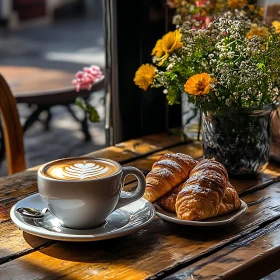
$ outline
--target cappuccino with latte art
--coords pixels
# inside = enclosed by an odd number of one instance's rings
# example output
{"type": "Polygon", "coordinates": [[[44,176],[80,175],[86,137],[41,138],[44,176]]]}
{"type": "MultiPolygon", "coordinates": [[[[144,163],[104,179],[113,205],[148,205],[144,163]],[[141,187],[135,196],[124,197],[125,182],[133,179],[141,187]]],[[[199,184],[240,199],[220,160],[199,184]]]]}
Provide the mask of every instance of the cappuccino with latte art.
{"type": "Polygon", "coordinates": [[[48,165],[42,170],[43,174],[51,178],[59,180],[90,180],[102,178],[115,174],[120,169],[115,165],[109,161],[105,161],[98,159],[65,159],[48,165]]]}
{"type": "Polygon", "coordinates": [[[146,186],[145,177],[139,169],[131,166],[122,166],[117,162],[106,158],[84,157],[74,157],[55,160],[42,165],[38,171],[38,176],[37,180],[39,193],[43,203],[55,217],[59,219],[61,223],[65,227],[76,229],[88,229],[97,227],[105,221],[112,211],[131,203],[139,199],[143,196],[146,186]],[[133,175],[137,178],[138,185],[133,192],[127,193],[122,190],[126,176],[133,175]]]}

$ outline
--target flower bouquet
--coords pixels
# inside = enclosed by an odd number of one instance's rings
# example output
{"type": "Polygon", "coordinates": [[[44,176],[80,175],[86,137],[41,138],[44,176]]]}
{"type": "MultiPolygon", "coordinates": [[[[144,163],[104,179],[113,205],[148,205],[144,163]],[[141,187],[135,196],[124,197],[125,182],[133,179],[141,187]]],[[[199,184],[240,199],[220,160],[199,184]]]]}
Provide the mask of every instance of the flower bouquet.
{"type": "Polygon", "coordinates": [[[249,18],[245,12],[236,10],[232,12],[227,12],[217,17],[203,29],[202,22],[192,18],[183,22],[180,16],[175,17],[176,29],[168,33],[158,40],[152,52],[153,64],[142,64],[135,74],[134,83],[145,91],[150,87],[164,87],[163,91],[170,105],[180,103],[182,94],[186,94],[190,103],[203,112],[203,148],[205,157],[214,158],[224,164],[231,175],[254,174],[264,169],[268,162],[269,156],[270,124],[270,116],[279,96],[280,74],[280,45],[279,26],[275,21],[271,27],[261,22],[257,24],[249,18]]]}

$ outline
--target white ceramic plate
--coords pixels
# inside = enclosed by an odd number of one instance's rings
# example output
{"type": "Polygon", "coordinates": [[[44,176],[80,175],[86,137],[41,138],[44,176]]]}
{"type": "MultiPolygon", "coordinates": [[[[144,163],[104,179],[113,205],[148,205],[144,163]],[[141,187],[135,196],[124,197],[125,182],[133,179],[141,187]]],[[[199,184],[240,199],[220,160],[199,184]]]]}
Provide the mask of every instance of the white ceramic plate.
{"type": "Polygon", "coordinates": [[[202,227],[213,226],[218,226],[225,225],[231,223],[242,216],[244,214],[245,214],[248,208],[247,204],[243,201],[241,199],[241,206],[238,210],[228,214],[214,217],[215,218],[211,218],[201,221],[196,221],[182,220],[178,219],[175,213],[173,213],[166,211],[157,205],[155,205],[156,213],[159,217],[167,221],[174,223],[191,226],[198,226],[202,227]]]}
{"type": "Polygon", "coordinates": [[[19,228],[28,233],[41,237],[54,240],[79,242],[84,241],[96,241],[114,238],[126,235],[136,231],[148,225],[153,220],[155,213],[155,207],[149,202],[142,198],[111,213],[103,224],[97,228],[84,230],[69,229],[61,225],[60,221],[49,212],[42,218],[27,218],[20,215],[16,210],[17,208],[24,207],[30,207],[38,209],[43,209],[44,207],[43,203],[39,194],[34,194],[23,199],[16,203],[12,208],[10,212],[11,219],[19,228]]]}

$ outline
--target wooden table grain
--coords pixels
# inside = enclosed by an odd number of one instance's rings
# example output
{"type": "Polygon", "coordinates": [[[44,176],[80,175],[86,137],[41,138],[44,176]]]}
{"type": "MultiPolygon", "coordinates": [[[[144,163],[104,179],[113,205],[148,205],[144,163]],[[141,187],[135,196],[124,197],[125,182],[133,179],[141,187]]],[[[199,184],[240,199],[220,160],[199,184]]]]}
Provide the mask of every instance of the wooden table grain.
{"type": "MultiPolygon", "coordinates": [[[[232,224],[217,228],[193,228],[167,222],[157,217],[145,228],[126,236],[108,240],[82,243],[60,242],[37,237],[23,232],[14,225],[10,219],[9,213],[10,209],[16,202],[25,197],[37,192],[36,176],[37,166],[20,173],[7,177],[0,178],[0,279],[68,279],[72,280],[81,279],[127,279],[131,280],[148,279],[251,279],[258,279],[280,268],[280,164],[271,162],[265,171],[257,178],[230,179],[240,196],[249,206],[247,213],[241,218],[232,224]]],[[[93,152],[90,155],[114,159],[124,165],[131,165],[139,168],[144,172],[148,172],[155,161],[163,154],[167,152],[182,152],[197,158],[202,156],[201,142],[186,143],[181,137],[169,135],[162,133],[131,140],[117,145],[93,152]]],[[[125,188],[129,190],[135,186],[135,181],[131,177],[127,179],[125,188]]]]}

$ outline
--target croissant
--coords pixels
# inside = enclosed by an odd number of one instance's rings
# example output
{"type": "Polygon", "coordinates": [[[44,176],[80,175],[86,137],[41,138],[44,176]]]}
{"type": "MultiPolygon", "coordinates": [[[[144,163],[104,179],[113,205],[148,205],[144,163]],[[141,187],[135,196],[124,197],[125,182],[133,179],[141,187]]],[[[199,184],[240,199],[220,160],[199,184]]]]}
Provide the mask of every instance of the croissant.
{"type": "MultiPolygon", "coordinates": [[[[229,213],[240,208],[241,204],[241,202],[235,189],[228,181],[228,184],[226,188],[224,196],[223,196],[221,204],[219,205],[218,214],[216,215],[221,215],[229,213]]],[[[184,183],[183,183],[178,186],[174,188],[169,192],[165,195],[157,200],[157,204],[162,208],[170,212],[176,213],[176,210],[175,205],[178,194],[183,188],[184,187],[184,183]]]]}
{"type": "Polygon", "coordinates": [[[210,170],[214,170],[214,171],[219,173],[225,177],[227,181],[229,180],[228,173],[225,167],[220,162],[216,161],[213,159],[204,159],[199,162],[199,163],[192,171],[190,175],[191,176],[198,171],[210,170]]]}
{"type": "Polygon", "coordinates": [[[224,166],[220,163],[214,160],[208,159],[204,159],[196,165],[190,174],[190,178],[185,182],[183,188],[178,194],[175,205],[176,212],[179,219],[186,220],[201,220],[218,215],[219,207],[222,201],[228,182],[228,175],[224,166]]]}
{"type": "Polygon", "coordinates": [[[145,192],[143,197],[149,201],[153,202],[164,195],[179,184],[183,182],[188,178],[190,173],[197,163],[198,162],[191,157],[182,153],[174,153],[176,154],[167,153],[159,158],[159,160],[153,164],[151,171],[147,174],[146,179],[146,187],[145,192]]]}
{"type": "Polygon", "coordinates": [[[175,205],[178,194],[182,189],[184,187],[184,183],[181,183],[166,194],[157,200],[156,203],[162,208],[170,212],[176,212],[175,205]]]}
{"type": "Polygon", "coordinates": [[[234,187],[229,183],[228,183],[224,196],[218,210],[218,215],[221,215],[229,213],[240,208],[241,204],[241,200],[240,200],[238,195],[234,187]]]}

